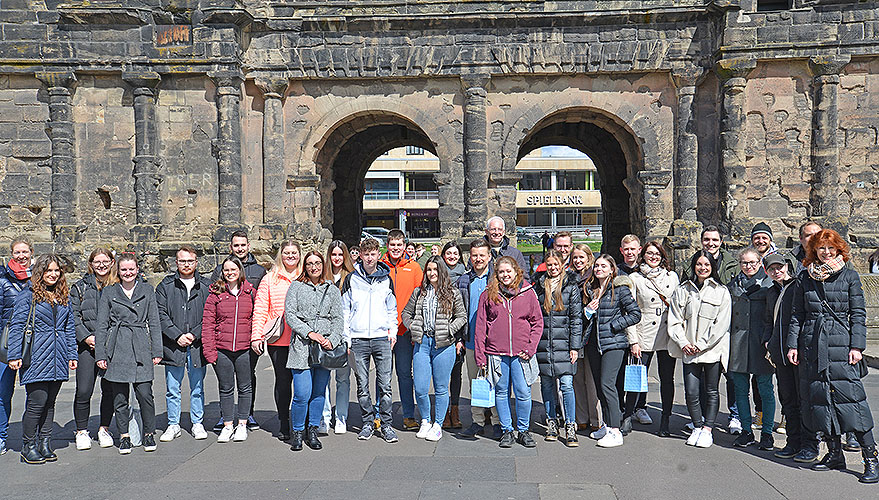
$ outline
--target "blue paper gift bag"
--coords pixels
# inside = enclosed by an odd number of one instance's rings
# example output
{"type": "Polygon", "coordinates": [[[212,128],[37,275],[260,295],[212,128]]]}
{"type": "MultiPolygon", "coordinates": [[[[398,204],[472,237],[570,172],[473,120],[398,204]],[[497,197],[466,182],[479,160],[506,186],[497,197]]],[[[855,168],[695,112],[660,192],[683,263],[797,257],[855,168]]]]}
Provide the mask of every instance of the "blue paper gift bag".
{"type": "Polygon", "coordinates": [[[495,405],[495,391],[490,382],[484,378],[476,378],[472,380],[471,387],[471,406],[487,408],[494,407],[495,405]]]}
{"type": "Polygon", "coordinates": [[[626,366],[625,375],[624,390],[627,392],[648,392],[647,375],[647,367],[639,362],[636,364],[630,364],[626,366]]]}

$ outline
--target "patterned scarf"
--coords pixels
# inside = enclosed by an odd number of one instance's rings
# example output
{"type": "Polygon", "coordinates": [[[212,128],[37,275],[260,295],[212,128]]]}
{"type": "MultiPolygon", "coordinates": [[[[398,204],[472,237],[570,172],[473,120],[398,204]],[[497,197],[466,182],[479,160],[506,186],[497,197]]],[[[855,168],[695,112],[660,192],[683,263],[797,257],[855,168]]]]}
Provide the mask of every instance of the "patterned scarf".
{"type": "Polygon", "coordinates": [[[816,262],[811,263],[808,267],[808,273],[814,280],[823,282],[832,275],[842,270],[845,266],[845,262],[842,255],[838,255],[824,263],[819,264],[816,262]]]}
{"type": "Polygon", "coordinates": [[[648,264],[644,263],[640,265],[639,270],[642,275],[652,280],[654,280],[659,277],[663,270],[662,266],[658,266],[654,268],[650,267],[648,264]]]}
{"type": "Polygon", "coordinates": [[[429,285],[428,284],[422,308],[423,324],[423,331],[425,335],[433,336],[436,326],[436,319],[438,303],[437,302],[437,295],[433,286],[429,285]]]}

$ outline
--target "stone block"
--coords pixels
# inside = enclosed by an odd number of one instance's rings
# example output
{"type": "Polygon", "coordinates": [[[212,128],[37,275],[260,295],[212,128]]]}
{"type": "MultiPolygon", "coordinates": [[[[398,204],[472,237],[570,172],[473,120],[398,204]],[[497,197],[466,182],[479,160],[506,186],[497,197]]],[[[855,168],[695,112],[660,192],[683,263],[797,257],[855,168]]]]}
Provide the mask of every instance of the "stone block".
{"type": "Polygon", "coordinates": [[[4,24],[2,29],[3,33],[3,39],[10,41],[18,40],[41,41],[47,40],[48,36],[48,28],[46,25],[32,24],[26,25],[4,24]]]}
{"type": "Polygon", "coordinates": [[[48,140],[18,140],[14,141],[12,146],[13,156],[20,158],[46,158],[51,156],[51,142],[48,140]]]}
{"type": "Polygon", "coordinates": [[[795,43],[812,43],[820,41],[834,41],[837,33],[836,26],[832,25],[812,24],[807,25],[795,25],[790,28],[790,42],[795,43]]]}
{"type": "Polygon", "coordinates": [[[726,45],[749,46],[754,46],[757,42],[757,28],[729,28],[724,31],[724,42],[726,45]]]}
{"type": "Polygon", "coordinates": [[[838,26],[838,40],[842,43],[849,43],[863,40],[865,36],[865,27],[863,23],[854,23],[850,24],[842,24],[838,26]]]}
{"type": "Polygon", "coordinates": [[[752,218],[759,219],[783,218],[788,216],[788,204],[787,200],[780,198],[777,199],[766,198],[758,200],[748,200],[748,209],[752,218]]]}
{"type": "Polygon", "coordinates": [[[788,42],[790,38],[789,26],[781,25],[773,25],[769,26],[757,28],[756,33],[758,43],[763,44],[771,44],[788,42]]]}

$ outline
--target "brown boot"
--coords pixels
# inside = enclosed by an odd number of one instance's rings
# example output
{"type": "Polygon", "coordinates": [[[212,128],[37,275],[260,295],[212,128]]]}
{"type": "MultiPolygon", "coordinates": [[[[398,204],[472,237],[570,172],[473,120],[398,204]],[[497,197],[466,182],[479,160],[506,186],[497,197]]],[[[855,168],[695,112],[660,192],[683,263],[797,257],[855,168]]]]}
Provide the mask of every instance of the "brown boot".
{"type": "Polygon", "coordinates": [[[447,412],[444,420],[442,426],[443,429],[452,429],[451,410],[454,407],[450,407],[448,412],[447,412]]]}
{"type": "Polygon", "coordinates": [[[450,419],[451,423],[451,428],[456,429],[462,429],[462,424],[459,417],[459,407],[456,405],[452,405],[448,414],[447,415],[447,419],[450,419]]]}

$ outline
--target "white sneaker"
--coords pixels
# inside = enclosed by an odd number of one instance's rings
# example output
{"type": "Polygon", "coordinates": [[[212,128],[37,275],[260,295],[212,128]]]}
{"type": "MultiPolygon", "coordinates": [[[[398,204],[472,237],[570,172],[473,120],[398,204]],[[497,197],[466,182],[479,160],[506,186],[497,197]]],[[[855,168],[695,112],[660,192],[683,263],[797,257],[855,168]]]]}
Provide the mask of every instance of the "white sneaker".
{"type": "Polygon", "coordinates": [[[83,430],[81,431],[77,431],[75,437],[76,449],[81,451],[90,449],[92,445],[90,436],[87,430],[83,430]]]}
{"type": "Polygon", "coordinates": [[[653,422],[646,409],[642,408],[634,412],[634,417],[640,424],[645,425],[651,425],[653,422]]]}
{"type": "Polygon", "coordinates": [[[235,428],[230,425],[228,426],[224,426],[221,431],[217,439],[217,443],[227,443],[231,441],[234,431],[235,433],[235,428]]]}
{"type": "Polygon", "coordinates": [[[740,434],[743,430],[742,425],[739,419],[734,417],[730,418],[728,426],[729,433],[735,435],[740,434]]]}
{"type": "Polygon", "coordinates": [[[442,432],[442,428],[441,424],[437,422],[432,425],[424,438],[428,441],[436,442],[440,440],[443,434],[442,432]]]}
{"type": "Polygon", "coordinates": [[[602,425],[598,430],[591,432],[589,436],[590,438],[595,440],[599,440],[603,438],[607,435],[608,431],[608,429],[606,425],[602,425]]]}
{"type": "Polygon", "coordinates": [[[202,423],[196,423],[192,425],[192,434],[195,440],[202,440],[207,439],[208,435],[202,423]]]}
{"type": "Polygon", "coordinates": [[[236,442],[241,442],[246,441],[248,433],[246,425],[239,424],[235,429],[233,436],[232,435],[232,440],[236,442]]]}
{"type": "Polygon", "coordinates": [[[416,437],[420,439],[425,439],[433,425],[426,419],[422,419],[421,422],[420,427],[417,433],[416,432],[416,437]]]}
{"type": "Polygon", "coordinates": [[[713,438],[712,431],[708,429],[703,428],[695,444],[696,447],[703,448],[709,448],[713,443],[713,438]]]}
{"type": "Polygon", "coordinates": [[[623,437],[620,431],[616,429],[608,429],[604,437],[598,440],[597,446],[607,448],[617,447],[623,445],[623,437]]]}
{"type": "Polygon", "coordinates": [[[329,431],[329,420],[324,420],[322,419],[319,425],[318,430],[318,434],[321,435],[328,435],[329,431]]]}
{"type": "Polygon", "coordinates": [[[334,433],[337,434],[344,434],[347,432],[347,428],[346,421],[342,419],[338,418],[337,417],[336,422],[334,428],[334,433]]]}
{"type": "Polygon", "coordinates": [[[173,424],[168,426],[165,432],[160,436],[159,440],[162,442],[169,442],[182,435],[181,427],[177,424],[173,424]]]}
{"type": "Polygon", "coordinates": [[[702,432],[702,428],[699,428],[692,431],[690,435],[686,441],[686,445],[690,446],[694,446],[697,442],[702,432]]]}
{"type": "Polygon", "coordinates": [[[98,440],[100,448],[106,448],[114,446],[113,436],[104,428],[100,428],[98,432],[98,440]]]}

